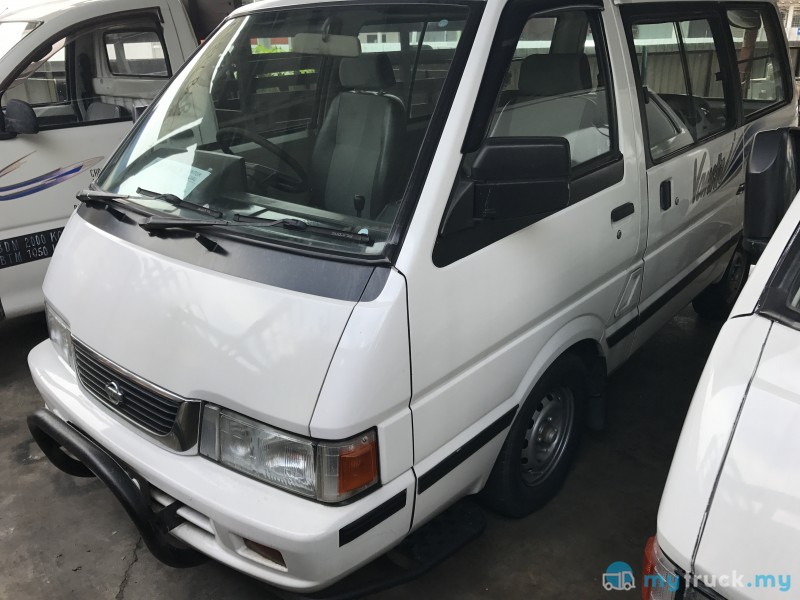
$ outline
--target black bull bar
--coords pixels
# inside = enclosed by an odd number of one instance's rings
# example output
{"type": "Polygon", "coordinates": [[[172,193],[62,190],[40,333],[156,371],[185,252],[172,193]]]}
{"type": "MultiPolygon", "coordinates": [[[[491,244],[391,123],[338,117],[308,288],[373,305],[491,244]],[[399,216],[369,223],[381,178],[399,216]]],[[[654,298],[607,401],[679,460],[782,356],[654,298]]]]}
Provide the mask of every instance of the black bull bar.
{"type": "Polygon", "coordinates": [[[28,427],[34,439],[46,457],[58,468],[68,474],[80,477],[98,477],[111,491],[122,505],[138,530],[149,551],[160,561],[170,566],[179,568],[196,566],[206,560],[205,555],[185,545],[168,532],[182,522],[176,511],[183,505],[177,501],[158,511],[153,510],[148,492],[149,484],[124,467],[115,458],[96,443],[71,425],[63,421],[47,410],[40,409],[27,417],[28,427]]]}

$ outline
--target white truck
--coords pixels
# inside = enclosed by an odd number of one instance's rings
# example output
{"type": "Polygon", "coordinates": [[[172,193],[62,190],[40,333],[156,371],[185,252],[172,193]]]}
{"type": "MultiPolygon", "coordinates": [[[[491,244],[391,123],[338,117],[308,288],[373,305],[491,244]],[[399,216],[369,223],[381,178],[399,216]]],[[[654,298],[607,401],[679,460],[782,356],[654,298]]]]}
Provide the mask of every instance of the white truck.
{"type": "Polygon", "coordinates": [[[87,186],[99,170],[103,162],[128,131],[135,116],[149,104],[217,22],[241,2],[237,0],[68,0],[52,2],[37,1],[0,8],[0,207],[0,320],[43,309],[42,281],[62,229],[73,208],[75,191],[87,186]]]}

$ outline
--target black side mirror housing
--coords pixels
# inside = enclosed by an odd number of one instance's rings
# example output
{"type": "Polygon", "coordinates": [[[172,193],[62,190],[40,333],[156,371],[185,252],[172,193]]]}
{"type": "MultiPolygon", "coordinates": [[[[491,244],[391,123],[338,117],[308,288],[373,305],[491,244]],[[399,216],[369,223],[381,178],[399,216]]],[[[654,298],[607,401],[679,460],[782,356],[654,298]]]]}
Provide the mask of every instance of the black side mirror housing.
{"type": "Polygon", "coordinates": [[[472,227],[483,221],[517,220],[529,225],[568,206],[570,198],[570,179],[571,163],[569,143],[566,139],[553,137],[510,137],[487,139],[476,153],[471,164],[464,166],[464,174],[456,188],[444,216],[440,229],[441,236],[472,227]]]}
{"type": "Polygon", "coordinates": [[[800,141],[800,128],[790,127],[773,130],[761,131],[754,138],[746,173],[744,222],[742,247],[752,263],[756,263],[798,191],[798,145],[800,141]]]}
{"type": "Polygon", "coordinates": [[[38,119],[31,105],[21,100],[13,99],[8,102],[5,111],[5,132],[8,134],[34,134],[39,132],[38,119]]]}

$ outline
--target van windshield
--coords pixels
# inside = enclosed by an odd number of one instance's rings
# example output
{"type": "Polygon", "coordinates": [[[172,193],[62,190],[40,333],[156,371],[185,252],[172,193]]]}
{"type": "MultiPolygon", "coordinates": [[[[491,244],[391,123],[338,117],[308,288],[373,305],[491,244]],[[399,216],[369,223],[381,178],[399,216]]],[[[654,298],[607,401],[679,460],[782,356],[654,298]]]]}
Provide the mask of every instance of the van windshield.
{"type": "Polygon", "coordinates": [[[236,235],[266,238],[274,242],[346,253],[381,255],[395,220],[408,182],[422,147],[435,109],[460,47],[469,11],[467,5],[382,3],[268,10],[228,20],[169,85],[97,179],[97,187],[106,192],[130,195],[130,201],[173,218],[208,219],[208,213],[187,208],[187,203],[209,207],[222,220],[237,220],[236,235]],[[260,220],[302,222],[300,227],[265,227],[263,222],[248,226],[246,222],[260,220]],[[332,230],[356,235],[321,235],[332,230]]]}

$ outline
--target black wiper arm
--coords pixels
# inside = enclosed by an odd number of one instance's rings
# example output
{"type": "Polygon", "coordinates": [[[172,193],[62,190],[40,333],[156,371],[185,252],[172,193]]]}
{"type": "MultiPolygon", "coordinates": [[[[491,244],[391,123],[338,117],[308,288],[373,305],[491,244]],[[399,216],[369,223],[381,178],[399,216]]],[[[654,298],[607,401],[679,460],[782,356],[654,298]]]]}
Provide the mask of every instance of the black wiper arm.
{"type": "Polygon", "coordinates": [[[172,229],[184,229],[188,230],[197,228],[232,225],[230,221],[222,219],[217,219],[199,220],[179,218],[163,218],[151,217],[139,224],[139,227],[149,232],[172,229]]]}
{"type": "Polygon", "coordinates": [[[299,230],[305,230],[308,226],[304,221],[297,219],[283,219],[271,220],[235,215],[233,221],[222,219],[209,219],[201,220],[178,218],[165,218],[151,217],[138,225],[147,231],[156,231],[172,229],[190,229],[216,226],[241,227],[245,226],[266,228],[276,226],[281,226],[288,229],[299,230]]]}
{"type": "Polygon", "coordinates": [[[367,245],[371,245],[375,242],[369,235],[335,228],[309,224],[303,220],[290,218],[275,219],[273,220],[243,215],[237,213],[233,215],[235,222],[248,225],[265,227],[278,226],[291,230],[304,231],[353,242],[367,245]]]}
{"type": "Polygon", "coordinates": [[[282,227],[286,229],[298,231],[306,231],[345,240],[368,245],[372,245],[374,241],[369,235],[309,224],[299,219],[285,218],[272,220],[235,214],[233,221],[222,219],[209,219],[201,220],[177,218],[162,218],[150,217],[138,226],[149,232],[162,231],[172,229],[190,230],[194,229],[218,226],[227,227],[236,227],[240,226],[266,228],[271,227],[282,227]]]}
{"type": "Polygon", "coordinates": [[[173,194],[168,193],[162,194],[138,187],[136,191],[144,197],[151,198],[157,200],[164,201],[177,207],[192,210],[199,213],[219,219],[223,216],[223,212],[213,209],[191,202],[184,200],[173,194]]]}
{"type": "Polygon", "coordinates": [[[128,222],[129,218],[122,212],[116,209],[117,206],[126,206],[118,200],[125,200],[129,196],[122,194],[116,194],[88,189],[80,191],[76,194],[76,198],[82,203],[92,208],[98,208],[103,209],[121,222],[128,222]]]}

